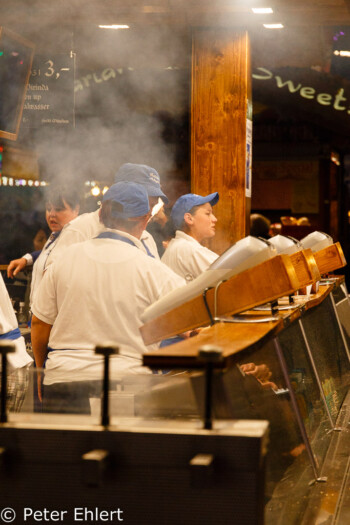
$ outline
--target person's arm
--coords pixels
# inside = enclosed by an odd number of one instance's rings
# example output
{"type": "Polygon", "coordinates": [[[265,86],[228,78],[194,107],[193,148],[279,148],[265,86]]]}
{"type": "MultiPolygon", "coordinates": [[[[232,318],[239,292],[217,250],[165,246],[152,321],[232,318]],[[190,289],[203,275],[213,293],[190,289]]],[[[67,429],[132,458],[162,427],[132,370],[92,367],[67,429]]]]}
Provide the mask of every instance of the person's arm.
{"type": "MultiPolygon", "coordinates": [[[[31,330],[31,336],[32,348],[36,365],[40,369],[42,368],[46,358],[48,352],[47,347],[51,330],[52,329],[52,325],[46,323],[33,315],[32,319],[31,330]]],[[[41,386],[41,374],[38,374],[38,392],[39,400],[42,401],[41,386]]]]}
{"type": "MultiPolygon", "coordinates": [[[[30,255],[31,256],[32,262],[31,264],[35,264],[34,263],[37,259],[41,253],[43,251],[41,250],[37,250],[35,251],[28,255],[30,255]]],[[[29,265],[29,262],[27,258],[28,263],[29,265]]],[[[25,256],[24,256],[25,258],[27,257],[25,256]]]]}
{"type": "Polygon", "coordinates": [[[47,353],[47,347],[52,326],[51,324],[48,324],[33,315],[32,319],[31,330],[31,336],[32,348],[35,360],[36,366],[41,369],[46,359],[47,353]]]}
{"type": "Polygon", "coordinates": [[[9,278],[13,278],[21,271],[28,266],[32,266],[39,256],[42,250],[38,250],[31,253],[28,253],[18,259],[10,261],[7,270],[7,275],[9,278]]]}

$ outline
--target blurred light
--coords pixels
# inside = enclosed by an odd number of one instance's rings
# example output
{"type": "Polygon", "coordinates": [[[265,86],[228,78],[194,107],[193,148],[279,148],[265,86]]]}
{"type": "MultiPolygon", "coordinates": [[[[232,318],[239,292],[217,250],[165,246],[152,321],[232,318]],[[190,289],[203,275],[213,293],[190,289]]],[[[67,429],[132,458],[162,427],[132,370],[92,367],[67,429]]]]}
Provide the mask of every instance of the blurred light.
{"type": "Polygon", "coordinates": [[[3,56],[4,52],[2,51],[0,51],[0,56],[3,56]]]}
{"type": "Polygon", "coordinates": [[[102,191],[103,196],[108,190],[109,189],[108,186],[105,186],[102,191]]]}
{"type": "Polygon", "coordinates": [[[28,180],[28,186],[33,186],[33,180],[28,180]]]}
{"type": "Polygon", "coordinates": [[[334,55],[344,57],[350,57],[350,51],[348,50],[335,50],[334,53],[334,55]]]}
{"type": "Polygon", "coordinates": [[[47,186],[47,182],[45,181],[41,181],[40,184],[42,186],[47,186]]]}
{"type": "Polygon", "coordinates": [[[276,24],[263,24],[264,27],[268,29],[277,29],[285,27],[282,25],[284,24],[278,23],[274,23],[276,24]]]}
{"type": "Polygon", "coordinates": [[[94,186],[91,190],[91,194],[94,196],[98,196],[101,192],[100,188],[98,186],[94,186]]]}
{"type": "Polygon", "coordinates": [[[34,184],[37,188],[40,184],[39,181],[36,180],[34,183],[34,184]]]}
{"type": "Polygon", "coordinates": [[[13,186],[13,179],[11,176],[8,181],[9,186],[13,186]]]}
{"type": "Polygon", "coordinates": [[[255,14],[269,14],[273,13],[273,9],[269,7],[261,8],[254,8],[253,6],[252,11],[255,14]]]}
{"type": "Polygon", "coordinates": [[[332,162],[338,166],[340,166],[341,162],[340,164],[340,157],[338,153],[336,152],[331,152],[331,162],[332,162]]]}
{"type": "Polygon", "coordinates": [[[126,29],[130,27],[127,25],[118,25],[114,24],[112,25],[101,25],[97,26],[100,28],[111,29],[126,29]]]}
{"type": "Polygon", "coordinates": [[[338,41],[338,38],[341,36],[345,36],[345,32],[341,31],[338,33],[337,33],[333,36],[333,40],[336,41],[338,41]]]}
{"type": "Polygon", "coordinates": [[[2,185],[7,186],[8,182],[8,178],[4,176],[1,178],[2,184],[2,185]]]}

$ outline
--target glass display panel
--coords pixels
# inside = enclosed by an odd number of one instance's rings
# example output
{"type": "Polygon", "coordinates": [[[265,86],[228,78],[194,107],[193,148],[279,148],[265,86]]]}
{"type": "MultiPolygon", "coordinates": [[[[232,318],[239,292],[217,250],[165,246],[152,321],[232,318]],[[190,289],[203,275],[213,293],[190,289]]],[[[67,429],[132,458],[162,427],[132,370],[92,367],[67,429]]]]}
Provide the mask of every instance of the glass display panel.
{"type": "MultiPolygon", "coordinates": [[[[185,373],[154,374],[150,373],[135,375],[125,375],[117,377],[110,376],[109,401],[109,413],[111,417],[184,418],[199,418],[198,406],[193,392],[189,375],[185,373]]],[[[54,383],[52,372],[50,372],[50,385],[45,385],[45,370],[39,370],[32,366],[8,373],[8,397],[7,408],[10,417],[12,412],[31,413],[43,413],[91,416],[91,421],[98,423],[101,418],[103,383],[102,379],[91,380],[62,383],[62,377],[58,377],[58,382],[54,383]],[[41,378],[42,402],[38,400],[38,376],[40,372],[41,378]]]]}
{"type": "MultiPolygon", "coordinates": [[[[318,375],[317,379],[299,321],[295,321],[279,333],[277,347],[273,340],[254,350],[247,350],[236,355],[236,363],[227,369],[214,371],[212,406],[214,426],[228,419],[269,420],[269,442],[266,460],[265,505],[266,522],[271,524],[296,525],[308,505],[308,497],[315,474],[321,475],[326,455],[333,435],[332,430],[349,383],[349,364],[330,296],[323,303],[302,315],[302,322],[318,375]],[[302,423],[300,427],[294,408],[291,387],[302,423]],[[276,351],[281,350],[283,358],[276,351]]],[[[205,375],[203,371],[149,372],[142,374],[110,375],[109,400],[110,422],[133,421],[135,425],[144,418],[148,418],[156,425],[162,420],[176,421],[180,428],[182,420],[202,428],[205,403],[205,375]]],[[[32,366],[17,373],[17,384],[12,370],[8,377],[8,421],[49,421],[55,424],[99,425],[102,421],[102,376],[93,380],[62,382],[62,377],[57,376],[57,382],[51,368],[49,385],[45,383],[45,369],[42,373],[43,404],[38,399],[37,370],[32,366]],[[13,392],[17,393],[20,399],[14,400],[13,392]]]]}
{"type": "Polygon", "coordinates": [[[339,317],[343,330],[344,335],[348,349],[350,348],[350,302],[347,291],[346,287],[343,283],[341,286],[335,287],[332,293],[336,306],[337,313],[339,317]]]}
{"type": "MultiPolygon", "coordinates": [[[[290,380],[303,421],[307,435],[317,462],[321,469],[330,442],[332,426],[336,421],[338,410],[335,405],[328,413],[324,399],[321,395],[320,388],[311,362],[308,353],[299,322],[297,321],[292,324],[278,335],[287,367],[290,380]]],[[[317,369],[318,360],[316,355],[314,361],[317,369]]],[[[326,402],[329,407],[329,401],[326,397],[326,402]]]]}
{"type": "MultiPolygon", "coordinates": [[[[313,471],[293,408],[289,392],[274,345],[271,341],[260,349],[239,358],[239,363],[223,374],[221,384],[215,385],[218,392],[215,407],[218,417],[265,419],[269,420],[269,441],[266,464],[265,503],[265,511],[266,523],[276,523],[283,515],[284,524],[296,524],[307,503],[305,496],[309,483],[314,477],[313,471]],[[293,501],[291,507],[290,494],[293,490],[293,501]]],[[[302,418],[306,421],[312,421],[314,425],[327,419],[313,387],[308,384],[298,400],[303,409],[302,418]],[[309,398],[314,398],[312,406],[309,398]]],[[[297,362],[297,369],[308,368],[303,354],[297,362]]],[[[303,353],[304,349],[300,346],[299,353],[303,353]]]]}
{"type": "Polygon", "coordinates": [[[306,312],[302,319],[308,341],[316,363],[316,365],[328,406],[333,418],[336,419],[339,410],[346,394],[349,385],[350,377],[350,368],[349,361],[343,341],[330,296],[328,296],[319,306],[306,312]]]}
{"type": "Polygon", "coordinates": [[[18,134],[25,96],[34,54],[34,44],[33,44],[20,36],[4,28],[0,27],[0,84],[1,88],[0,107],[0,137],[16,140],[18,134]]]}

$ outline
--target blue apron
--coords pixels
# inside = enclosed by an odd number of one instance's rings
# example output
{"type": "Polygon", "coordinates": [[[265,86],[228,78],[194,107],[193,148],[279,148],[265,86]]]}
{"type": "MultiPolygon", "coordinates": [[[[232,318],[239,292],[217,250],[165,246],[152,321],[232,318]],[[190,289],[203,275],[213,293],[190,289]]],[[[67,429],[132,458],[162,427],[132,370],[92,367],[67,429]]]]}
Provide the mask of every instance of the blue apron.
{"type": "Polygon", "coordinates": [[[19,338],[20,336],[21,338],[21,333],[18,327],[4,334],[0,334],[0,339],[5,339],[14,340],[19,338]]]}

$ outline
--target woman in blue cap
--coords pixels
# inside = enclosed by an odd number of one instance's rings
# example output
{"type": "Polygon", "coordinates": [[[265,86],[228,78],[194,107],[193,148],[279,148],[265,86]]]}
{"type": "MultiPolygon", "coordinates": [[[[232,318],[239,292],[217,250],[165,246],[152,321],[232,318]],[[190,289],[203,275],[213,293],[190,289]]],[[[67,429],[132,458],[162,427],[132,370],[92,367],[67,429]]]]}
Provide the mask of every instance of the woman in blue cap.
{"type": "Polygon", "coordinates": [[[162,262],[166,264],[178,274],[186,279],[186,281],[191,281],[204,271],[214,262],[218,255],[201,244],[204,240],[212,238],[215,234],[215,227],[217,220],[213,212],[212,207],[219,201],[219,194],[216,192],[206,196],[202,196],[190,193],[182,196],[176,201],[171,212],[171,216],[176,232],[175,238],[171,240],[162,258],[162,262]]]}

